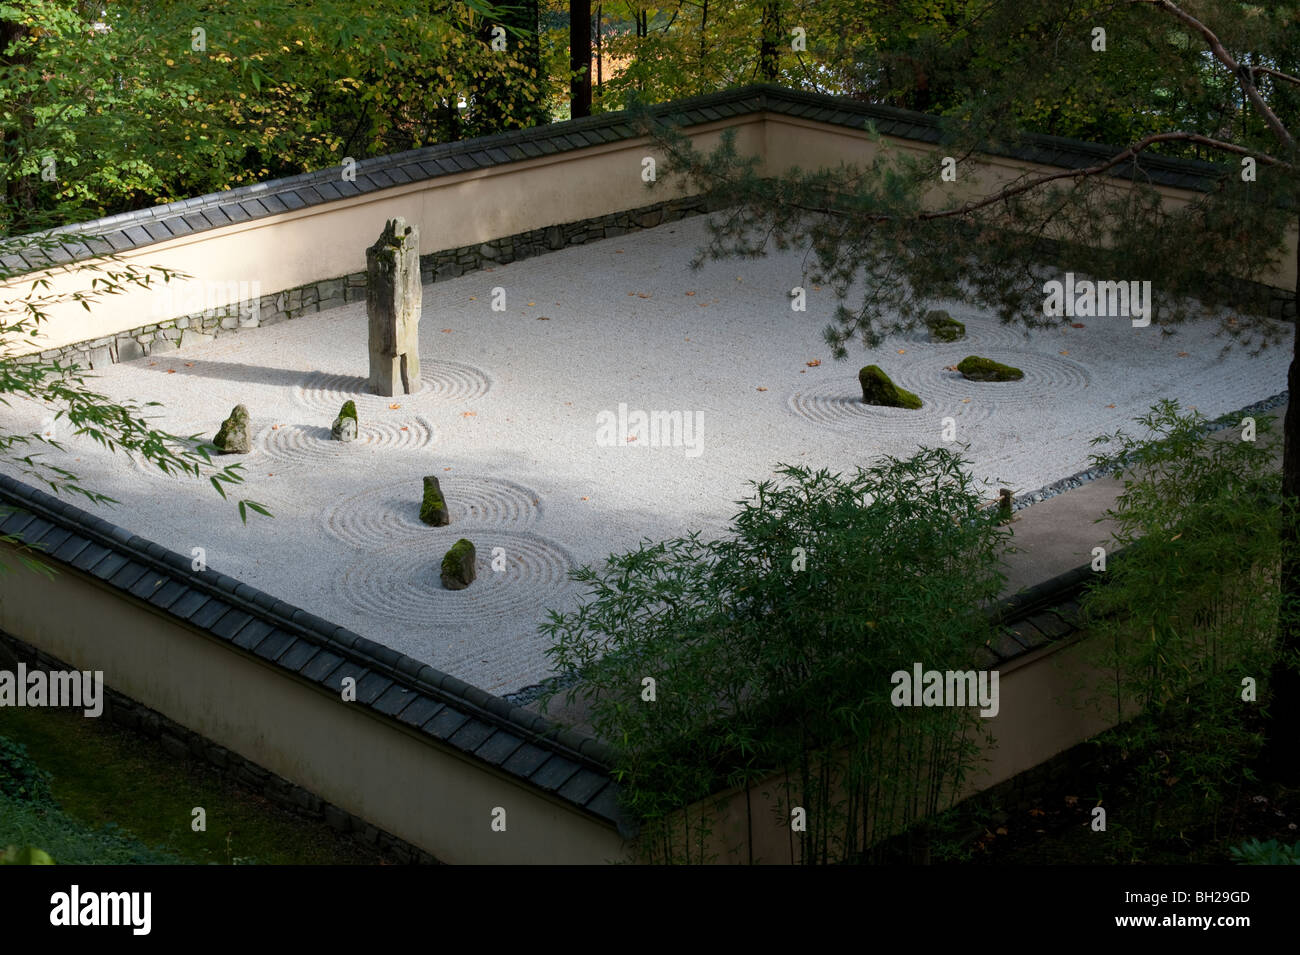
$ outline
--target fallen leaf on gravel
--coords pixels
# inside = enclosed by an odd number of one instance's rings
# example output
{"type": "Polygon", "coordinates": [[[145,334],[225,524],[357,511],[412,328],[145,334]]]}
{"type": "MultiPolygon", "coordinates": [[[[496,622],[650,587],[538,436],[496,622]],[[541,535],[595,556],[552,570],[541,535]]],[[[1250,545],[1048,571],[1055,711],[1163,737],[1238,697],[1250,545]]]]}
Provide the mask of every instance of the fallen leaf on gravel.
{"type": "Polygon", "coordinates": [[[803,374],[807,373],[806,372],[806,369],[800,369],[800,373],[803,374]]]}
{"type": "Polygon", "coordinates": [[[704,307],[708,307],[709,303],[705,302],[701,302],[703,303],[699,303],[699,307],[703,308],[704,307]]]}
{"type": "Polygon", "coordinates": [[[687,296],[693,296],[696,294],[695,291],[688,291],[684,293],[687,296]]]}
{"type": "Polygon", "coordinates": [[[452,469],[451,467],[444,467],[443,471],[448,471],[452,469]]]}
{"type": "Polygon", "coordinates": [[[187,367],[193,367],[194,362],[186,362],[185,365],[187,367]]]}
{"type": "Polygon", "coordinates": [[[272,426],[272,430],[278,430],[280,426],[281,425],[277,424],[272,426]]]}
{"type": "Polygon", "coordinates": [[[817,359],[813,359],[806,362],[807,367],[817,367],[821,365],[821,361],[817,359]]]}
{"type": "Polygon", "coordinates": [[[952,365],[950,366],[944,366],[944,371],[958,371],[957,365],[952,365]]]}
{"type": "Polygon", "coordinates": [[[1106,406],[1106,407],[1112,409],[1116,407],[1116,405],[1114,404],[1111,404],[1106,406]]]}
{"type": "Polygon", "coordinates": [[[476,297],[472,296],[468,299],[471,301],[475,301],[477,300],[476,297]]]}
{"type": "Polygon", "coordinates": [[[400,403],[392,403],[388,406],[390,410],[395,410],[400,409],[401,406],[400,403]]]}
{"type": "Polygon", "coordinates": [[[633,291],[629,291],[627,294],[629,297],[638,294],[633,291]]]}
{"type": "Polygon", "coordinates": [[[580,498],[583,501],[587,501],[588,499],[588,497],[584,497],[586,496],[580,498]]]}
{"type": "Polygon", "coordinates": [[[408,431],[409,430],[408,426],[402,426],[400,430],[404,431],[408,431]]]}
{"type": "Polygon", "coordinates": [[[444,333],[451,333],[452,329],[447,328],[449,329],[442,329],[441,331],[444,333]]]}
{"type": "Polygon", "coordinates": [[[530,307],[535,306],[535,302],[534,302],[531,301],[526,304],[530,307]]]}
{"type": "Polygon", "coordinates": [[[905,354],[907,350],[903,349],[898,349],[897,352],[899,354],[905,354]]]}
{"type": "Polygon", "coordinates": [[[619,250],[615,250],[615,254],[621,254],[625,251],[621,249],[617,249],[619,250]]]}
{"type": "Polygon", "coordinates": [[[169,374],[175,374],[177,370],[173,369],[168,369],[167,372],[169,374]]]}
{"type": "Polygon", "coordinates": [[[760,392],[764,392],[768,390],[766,387],[757,387],[756,390],[760,392]]]}
{"type": "Polygon", "coordinates": [[[151,362],[149,362],[149,366],[156,366],[157,364],[156,360],[151,362]]]}
{"type": "Polygon", "coordinates": [[[468,411],[462,413],[462,417],[476,416],[476,412],[468,411]]]}
{"type": "Polygon", "coordinates": [[[633,435],[628,437],[627,440],[628,443],[633,442],[637,440],[637,436],[633,435]]]}
{"type": "Polygon", "coordinates": [[[1058,353],[1063,356],[1069,354],[1068,350],[1062,350],[1058,353]]]}
{"type": "Polygon", "coordinates": [[[545,316],[540,316],[536,319],[542,321],[549,321],[550,319],[549,317],[545,316]]]}
{"type": "Polygon", "coordinates": [[[962,403],[969,403],[971,399],[969,398],[964,398],[963,400],[962,398],[962,403]]]}
{"type": "Polygon", "coordinates": [[[1087,326],[1083,323],[1071,323],[1071,327],[1078,329],[1084,328],[1087,326]]]}
{"type": "Polygon", "coordinates": [[[1177,357],[1189,357],[1189,353],[1187,352],[1179,352],[1178,354],[1177,352],[1177,357]]]}
{"type": "Polygon", "coordinates": [[[650,294],[642,293],[637,293],[638,297],[645,299],[652,297],[650,294]]]}

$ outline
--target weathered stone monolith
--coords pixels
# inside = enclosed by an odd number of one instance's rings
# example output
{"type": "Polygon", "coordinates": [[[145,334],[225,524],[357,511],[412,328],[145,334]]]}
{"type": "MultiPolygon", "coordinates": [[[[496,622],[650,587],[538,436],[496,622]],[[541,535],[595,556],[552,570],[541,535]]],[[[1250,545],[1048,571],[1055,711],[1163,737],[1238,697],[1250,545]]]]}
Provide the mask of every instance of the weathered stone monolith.
{"type": "Polygon", "coordinates": [[[402,217],[389,220],[375,245],[367,249],[367,309],[369,321],[369,387],[373,393],[384,396],[413,393],[419,379],[418,326],[422,303],[419,261],[419,235],[417,226],[408,226],[402,217]]]}

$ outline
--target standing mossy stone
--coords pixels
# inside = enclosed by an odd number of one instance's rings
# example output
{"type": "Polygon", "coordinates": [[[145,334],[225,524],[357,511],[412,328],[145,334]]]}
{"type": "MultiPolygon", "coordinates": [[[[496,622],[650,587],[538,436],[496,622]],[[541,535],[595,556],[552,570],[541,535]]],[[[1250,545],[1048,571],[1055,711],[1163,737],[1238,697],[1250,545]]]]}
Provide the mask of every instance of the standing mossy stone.
{"type": "Polygon", "coordinates": [[[922,407],[922,403],[918,396],[895,385],[883,370],[874,364],[860,369],[859,377],[864,403],[879,406],[904,408],[914,410],[922,407]]]}
{"type": "Polygon", "coordinates": [[[1023,379],[1024,375],[1020,369],[999,363],[990,359],[976,356],[968,356],[957,365],[957,370],[968,380],[985,382],[994,381],[1017,381],[1023,379]]]}
{"type": "Polygon", "coordinates": [[[476,579],[476,551],[474,545],[467,539],[462,538],[455,543],[442,559],[440,576],[443,587],[450,590],[463,590],[476,579]]]}
{"type": "Polygon", "coordinates": [[[358,432],[358,422],[355,404],[352,400],[348,400],[343,405],[331,428],[331,438],[343,442],[349,442],[355,440],[358,432]]]}
{"type": "Polygon", "coordinates": [[[419,516],[421,521],[432,526],[444,526],[450,523],[450,516],[437,478],[433,476],[425,476],[423,480],[424,484],[423,497],[419,516]]]}
{"type": "Polygon", "coordinates": [[[250,416],[246,406],[240,404],[235,407],[228,418],[224,421],[213,442],[216,448],[222,453],[228,454],[237,453],[249,453],[251,449],[250,432],[250,416]]]}
{"type": "Polygon", "coordinates": [[[964,324],[952,318],[946,310],[932,310],[927,313],[924,319],[932,340],[938,342],[953,342],[963,339],[966,333],[966,329],[964,324]]]}

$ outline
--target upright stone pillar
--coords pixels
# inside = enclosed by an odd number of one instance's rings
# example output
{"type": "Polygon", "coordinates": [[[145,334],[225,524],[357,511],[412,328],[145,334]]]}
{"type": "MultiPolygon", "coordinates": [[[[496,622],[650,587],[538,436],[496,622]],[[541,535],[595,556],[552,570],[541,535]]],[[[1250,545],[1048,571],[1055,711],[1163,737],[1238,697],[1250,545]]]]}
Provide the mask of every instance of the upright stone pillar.
{"type": "Polygon", "coordinates": [[[418,327],[422,303],[419,261],[419,238],[417,226],[407,226],[402,217],[390,219],[375,245],[367,249],[367,308],[369,323],[369,387],[375,394],[386,396],[413,393],[419,380],[418,327]]]}

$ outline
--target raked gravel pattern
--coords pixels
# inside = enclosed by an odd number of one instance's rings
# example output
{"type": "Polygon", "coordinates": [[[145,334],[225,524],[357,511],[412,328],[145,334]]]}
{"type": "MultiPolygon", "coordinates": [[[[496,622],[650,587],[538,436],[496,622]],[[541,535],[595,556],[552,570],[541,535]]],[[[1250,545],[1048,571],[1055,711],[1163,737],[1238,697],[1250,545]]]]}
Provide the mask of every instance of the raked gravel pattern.
{"type": "MultiPolygon", "coordinates": [[[[120,503],[95,509],[103,517],[182,553],[203,546],[210,566],[492,692],[506,694],[540,682],[551,673],[537,626],[548,609],[571,610],[581,594],[567,572],[638,544],[695,530],[721,535],[750,481],[768,479],[780,462],[849,471],[878,457],[938,445],[947,416],[989,498],[1008,485],[1021,507],[1089,479],[1090,438],[1126,426],[1164,396],[1215,417],[1282,393],[1290,345],[1252,357],[1240,347],[1221,357],[1215,322],[1189,324],[1170,337],[1120,318],[1082,318],[1085,327],[1022,332],[960,302],[935,303],[968,325],[968,342],[935,345],[912,333],[839,363],[831,359],[820,334],[836,307],[832,293],[804,281],[797,252],[688,268],[706,233],[698,218],[561,251],[424,287],[418,393],[389,399],[362,393],[367,372],[366,317],[363,302],[106,369],[92,383],[111,396],[161,402],[158,427],[211,436],[236,402],[251,409],[254,451],[219,463],[243,462],[247,482],[231,494],[266,504],[276,516],[241,524],[233,501],[222,501],[206,480],[170,477],[61,431],[67,452],[44,453],[120,503]],[[596,416],[628,411],[681,412],[701,424],[699,447],[649,446],[644,436],[601,447],[596,416]],[[874,362],[926,402],[916,413],[861,406],[856,370],[874,362]],[[441,556],[461,536],[476,544],[478,581],[462,592],[444,591],[437,577],[441,556]],[[972,352],[1016,365],[1027,373],[1023,383],[969,383],[947,368],[972,352]],[[418,521],[422,475],[439,476],[453,517],[448,527],[428,528],[418,521]],[[347,398],[358,401],[361,439],[346,445],[328,440],[331,421],[347,398]],[[808,287],[808,312],[791,311],[789,289],[808,287]],[[491,311],[494,286],[506,290],[507,311],[491,311]]],[[[48,410],[19,405],[5,411],[9,428],[38,432],[48,410]]]]}

